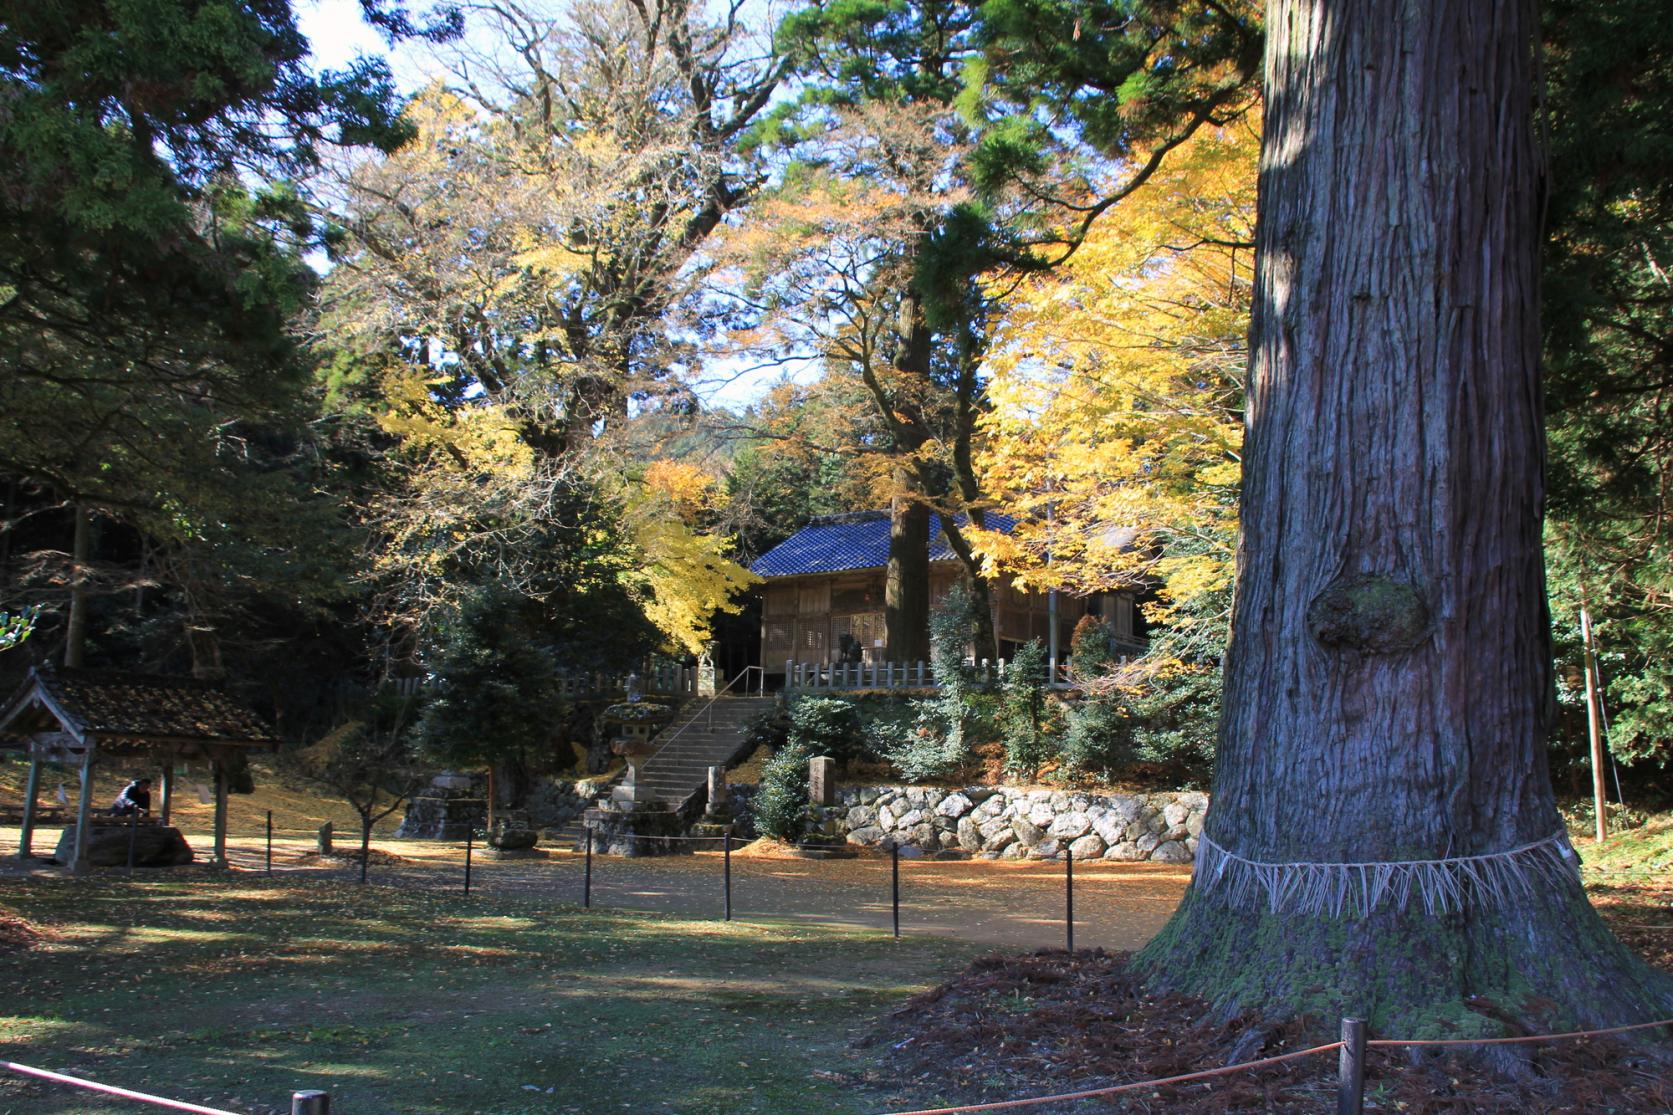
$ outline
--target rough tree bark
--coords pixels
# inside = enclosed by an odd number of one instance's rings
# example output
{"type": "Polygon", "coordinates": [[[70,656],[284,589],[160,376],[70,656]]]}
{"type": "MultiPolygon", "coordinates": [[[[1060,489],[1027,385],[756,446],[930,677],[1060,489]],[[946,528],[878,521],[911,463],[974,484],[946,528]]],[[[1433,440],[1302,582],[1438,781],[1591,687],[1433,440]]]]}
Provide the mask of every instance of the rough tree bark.
{"type": "Polygon", "coordinates": [[[892,662],[915,662],[929,659],[928,623],[930,590],[928,554],[930,511],[912,493],[916,491],[908,469],[902,468],[896,471],[897,494],[891,504],[889,553],[885,579],[885,658],[892,662]]]}
{"type": "MultiPolygon", "coordinates": [[[[1505,852],[1561,833],[1544,759],[1553,699],[1541,545],[1543,436],[1538,357],[1538,254],[1542,172],[1532,116],[1537,25],[1534,0],[1273,0],[1268,9],[1267,84],[1239,569],[1215,790],[1205,836],[1234,855],[1271,865],[1437,860],[1505,852]]],[[[1634,1022],[1669,1014],[1673,990],[1619,944],[1596,917],[1572,872],[1546,869],[1528,891],[1502,898],[1479,893],[1432,914],[1422,901],[1362,903],[1331,916],[1255,888],[1237,894],[1202,861],[1182,908],[1139,960],[1157,984],[1270,1015],[1361,1013],[1383,1035],[1494,1031],[1504,1013],[1540,1024],[1634,1022]]],[[[1274,867],[1267,879],[1303,878],[1307,869],[1274,867]]]]}

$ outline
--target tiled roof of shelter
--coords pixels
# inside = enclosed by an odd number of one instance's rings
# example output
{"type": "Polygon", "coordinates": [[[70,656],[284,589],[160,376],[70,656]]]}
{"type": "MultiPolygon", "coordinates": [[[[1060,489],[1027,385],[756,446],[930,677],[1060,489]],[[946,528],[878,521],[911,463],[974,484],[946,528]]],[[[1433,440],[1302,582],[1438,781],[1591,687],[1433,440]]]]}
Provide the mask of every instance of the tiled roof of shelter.
{"type": "MultiPolygon", "coordinates": [[[[890,517],[887,511],[866,511],[818,518],[752,563],[751,571],[763,577],[780,577],[885,567],[888,561],[890,517]]],[[[955,557],[942,532],[939,516],[931,515],[929,561],[953,561],[955,557]]],[[[990,512],[986,517],[987,527],[1009,532],[1014,524],[1012,517],[990,512]]],[[[962,524],[965,517],[961,516],[954,521],[962,524]]]]}
{"type": "Polygon", "coordinates": [[[71,721],[63,726],[81,733],[130,740],[169,739],[261,744],[274,742],[272,732],[261,719],[211,683],[185,678],[79,669],[36,669],[0,715],[0,730],[14,735],[29,707],[50,709],[55,719],[71,721]]]}

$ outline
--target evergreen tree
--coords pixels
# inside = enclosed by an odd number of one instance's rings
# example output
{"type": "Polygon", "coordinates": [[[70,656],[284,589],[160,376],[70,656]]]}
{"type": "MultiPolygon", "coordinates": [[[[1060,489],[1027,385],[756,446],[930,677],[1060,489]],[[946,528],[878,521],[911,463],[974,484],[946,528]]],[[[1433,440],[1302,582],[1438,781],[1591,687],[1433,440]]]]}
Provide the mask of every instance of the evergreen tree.
{"type": "Polygon", "coordinates": [[[1601,1025],[1666,1017],[1673,989],[1612,937],[1587,902],[1545,767],[1552,674],[1541,549],[1543,431],[1539,384],[1540,168],[1533,117],[1537,22],[1532,1],[1430,0],[1398,22],[1367,0],[1278,0],[1271,13],[1238,575],[1215,786],[1192,887],[1171,922],[1140,957],[1155,985],[1200,994],[1227,1010],[1360,1016],[1381,1033],[1496,1032],[1510,1019],[1601,1025]]]}

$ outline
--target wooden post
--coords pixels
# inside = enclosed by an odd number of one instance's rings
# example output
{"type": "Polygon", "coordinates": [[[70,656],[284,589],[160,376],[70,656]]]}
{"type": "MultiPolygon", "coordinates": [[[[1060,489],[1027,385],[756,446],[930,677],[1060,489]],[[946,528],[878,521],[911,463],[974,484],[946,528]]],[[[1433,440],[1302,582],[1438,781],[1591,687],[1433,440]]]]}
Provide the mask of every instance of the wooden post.
{"type": "Polygon", "coordinates": [[[1363,1115],[1363,1105],[1365,1054],[1365,1023],[1363,1019],[1342,1018],[1339,1038],[1343,1042],[1339,1056],[1339,1076],[1338,1115],[1363,1115]]]}
{"type": "Polygon", "coordinates": [[[268,809],[266,813],[265,836],[265,872],[268,876],[272,876],[272,860],[273,834],[272,811],[268,809]]]}
{"type": "Polygon", "coordinates": [[[218,760],[213,763],[214,777],[214,811],[212,864],[217,867],[224,868],[228,865],[226,846],[227,828],[228,778],[224,765],[218,760]]]}
{"type": "Polygon", "coordinates": [[[1589,612],[1583,604],[1580,612],[1591,765],[1592,766],[1596,840],[1601,844],[1608,836],[1604,771],[1604,759],[1599,710],[1600,698],[1596,677],[1596,665],[1589,612]]]}
{"type": "Polygon", "coordinates": [[[89,870],[88,855],[90,816],[90,803],[92,788],[92,773],[95,751],[90,741],[85,746],[80,774],[75,847],[72,862],[72,875],[83,875],[89,870]]]}
{"type": "Polygon", "coordinates": [[[163,767],[161,781],[159,818],[162,825],[166,827],[171,825],[172,806],[175,782],[175,758],[171,755],[166,759],[163,767]]]}
{"type": "Polygon", "coordinates": [[[32,838],[36,820],[36,800],[39,792],[41,768],[41,760],[32,754],[23,805],[18,856],[19,860],[28,860],[32,853],[32,838]]]}
{"type": "Polygon", "coordinates": [[[329,1095],[326,1091],[309,1090],[293,1092],[291,1115],[330,1115],[330,1104],[329,1095]]]}

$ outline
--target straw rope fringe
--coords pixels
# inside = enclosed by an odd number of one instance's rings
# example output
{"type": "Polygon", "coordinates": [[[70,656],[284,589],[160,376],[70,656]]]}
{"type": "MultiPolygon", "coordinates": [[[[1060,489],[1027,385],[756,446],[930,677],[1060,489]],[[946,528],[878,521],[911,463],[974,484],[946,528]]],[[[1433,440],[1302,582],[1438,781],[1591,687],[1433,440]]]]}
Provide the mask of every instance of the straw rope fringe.
{"type": "Polygon", "coordinates": [[[1205,834],[1200,837],[1193,884],[1203,892],[1218,891],[1229,904],[1240,907],[1264,906],[1270,913],[1364,917],[1384,904],[1403,910],[1417,901],[1430,916],[1475,907],[1497,906],[1533,896],[1537,888],[1579,884],[1579,864],[1564,831],[1541,840],[1494,854],[1424,860],[1334,863],[1328,862],[1273,863],[1250,860],[1221,847],[1205,834]]]}

